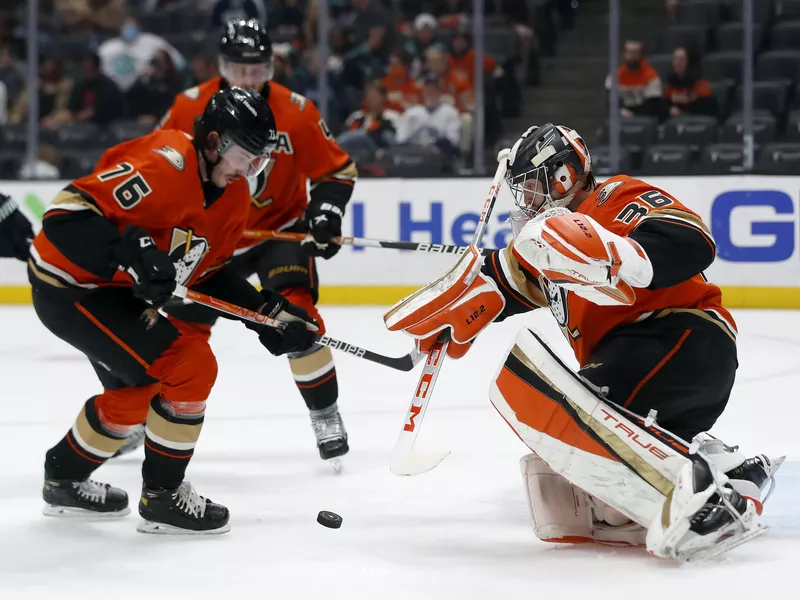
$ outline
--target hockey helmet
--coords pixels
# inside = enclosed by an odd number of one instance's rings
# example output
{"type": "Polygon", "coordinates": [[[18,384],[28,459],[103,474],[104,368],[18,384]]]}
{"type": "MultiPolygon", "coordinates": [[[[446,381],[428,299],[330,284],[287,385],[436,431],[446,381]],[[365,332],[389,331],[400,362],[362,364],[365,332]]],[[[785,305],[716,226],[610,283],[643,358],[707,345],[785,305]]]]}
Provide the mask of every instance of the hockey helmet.
{"type": "Polygon", "coordinates": [[[251,65],[251,70],[263,67],[263,73],[260,73],[260,78],[264,81],[271,80],[274,74],[274,61],[271,41],[267,32],[257,19],[232,19],[226,23],[225,29],[219,44],[219,51],[220,73],[227,80],[231,81],[231,63],[247,65],[251,65]]]}

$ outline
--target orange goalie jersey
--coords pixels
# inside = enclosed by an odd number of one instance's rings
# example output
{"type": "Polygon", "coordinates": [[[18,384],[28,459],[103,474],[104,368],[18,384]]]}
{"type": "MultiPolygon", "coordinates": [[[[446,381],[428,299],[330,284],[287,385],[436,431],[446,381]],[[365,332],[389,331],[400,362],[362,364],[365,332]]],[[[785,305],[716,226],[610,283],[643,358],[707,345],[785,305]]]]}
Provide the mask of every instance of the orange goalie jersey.
{"type": "Polygon", "coordinates": [[[32,244],[30,267],[37,277],[57,287],[72,286],[87,288],[108,285],[130,286],[133,282],[128,274],[114,268],[109,249],[115,237],[129,226],[136,225],[148,231],[158,247],[172,255],[176,267],[178,284],[190,286],[204,274],[221,266],[231,257],[245,227],[250,199],[247,181],[243,178],[227,186],[219,198],[206,208],[203,185],[199,172],[197,152],[189,136],[176,130],[164,130],[115,146],[104,153],[92,174],[76,180],[57,195],[44,216],[42,229],[32,244]],[[65,218],[86,220],[86,236],[94,239],[62,239],[52,225],[65,218]]]}
{"type": "MultiPolygon", "coordinates": [[[[259,230],[280,229],[290,226],[301,217],[308,204],[307,180],[310,180],[312,190],[317,186],[332,182],[352,187],[358,173],[348,154],[339,147],[314,104],[304,97],[270,81],[261,92],[274,114],[278,130],[278,147],[254,189],[247,229],[259,230]]],[[[179,94],[171,108],[162,120],[160,127],[164,129],[175,128],[191,134],[195,118],[201,114],[208,99],[225,84],[221,78],[216,78],[179,94]]],[[[246,248],[259,242],[243,238],[238,248],[246,248]]]]}
{"type": "MultiPolygon", "coordinates": [[[[670,311],[690,311],[714,321],[731,335],[735,335],[735,323],[723,305],[720,288],[706,280],[702,273],[677,281],[672,285],[635,289],[636,299],[631,306],[599,306],[550,282],[530,267],[523,266],[512,242],[506,249],[491,255],[486,266],[498,283],[509,302],[518,308],[512,312],[548,305],[572,348],[582,368],[603,337],[618,326],[670,311]]],[[[609,231],[621,236],[629,236],[645,223],[673,228],[671,232],[684,232],[707,243],[713,256],[715,248],[712,236],[700,218],[671,195],[643,181],[620,175],[603,182],[575,211],[588,215],[609,231]]],[[[679,260],[678,242],[673,246],[658,247],[658,254],[651,252],[649,258],[659,268],[673,260],[679,260]]]]}

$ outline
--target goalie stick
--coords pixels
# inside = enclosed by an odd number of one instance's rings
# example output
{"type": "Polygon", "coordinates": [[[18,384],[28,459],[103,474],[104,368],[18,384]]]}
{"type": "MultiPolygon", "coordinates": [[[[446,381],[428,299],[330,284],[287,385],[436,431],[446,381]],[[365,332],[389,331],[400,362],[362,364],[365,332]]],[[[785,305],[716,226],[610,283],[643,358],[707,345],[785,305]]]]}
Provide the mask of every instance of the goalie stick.
{"type": "MultiPolygon", "coordinates": [[[[183,286],[178,285],[173,293],[176,296],[207,307],[240,319],[279,329],[284,329],[285,325],[282,321],[190,289],[183,286]]],[[[400,357],[390,357],[326,336],[315,334],[315,344],[326,346],[393,369],[403,371],[411,371],[421,359],[423,355],[416,348],[410,353],[400,357]]]]}
{"type": "MultiPolygon", "coordinates": [[[[332,243],[343,245],[402,250],[419,252],[460,255],[466,250],[465,246],[384,240],[366,238],[348,237],[332,237],[332,243]]],[[[288,232],[273,230],[246,230],[243,237],[253,239],[292,241],[301,243],[307,239],[307,234],[296,232],[288,232]]],[[[482,249],[483,255],[488,255],[493,249],[482,249]]]]}
{"type": "MultiPolygon", "coordinates": [[[[394,475],[416,475],[432,470],[449,455],[451,451],[428,452],[422,453],[415,451],[414,446],[436,382],[444,360],[450,339],[447,332],[443,331],[432,346],[416,388],[403,426],[399,434],[391,455],[390,470],[394,475]]],[[[482,213],[473,238],[472,244],[477,246],[483,237],[508,167],[508,156],[511,150],[505,149],[498,154],[498,166],[486,199],[482,213]]]]}

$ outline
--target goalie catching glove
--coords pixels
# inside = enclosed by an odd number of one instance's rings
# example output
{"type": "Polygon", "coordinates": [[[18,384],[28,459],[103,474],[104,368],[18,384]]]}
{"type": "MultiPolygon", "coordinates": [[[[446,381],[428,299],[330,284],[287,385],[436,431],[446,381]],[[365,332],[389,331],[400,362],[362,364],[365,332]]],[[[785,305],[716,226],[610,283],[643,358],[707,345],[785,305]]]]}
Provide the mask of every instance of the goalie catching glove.
{"type": "Polygon", "coordinates": [[[439,334],[447,330],[452,340],[446,352],[452,358],[460,358],[469,350],[476,336],[502,313],[506,303],[495,282],[480,272],[484,260],[476,246],[469,246],[455,266],[442,277],[400,301],[384,315],[385,326],[391,331],[402,331],[414,338],[422,353],[428,353],[439,334]]]}
{"type": "Polygon", "coordinates": [[[514,255],[528,271],[540,273],[551,282],[598,305],[632,305],[636,298],[633,288],[644,288],[651,284],[653,273],[653,267],[645,252],[637,242],[629,238],[620,236],[606,229],[588,215],[570,212],[562,208],[556,208],[545,212],[528,222],[521,230],[514,243],[514,255]]]}

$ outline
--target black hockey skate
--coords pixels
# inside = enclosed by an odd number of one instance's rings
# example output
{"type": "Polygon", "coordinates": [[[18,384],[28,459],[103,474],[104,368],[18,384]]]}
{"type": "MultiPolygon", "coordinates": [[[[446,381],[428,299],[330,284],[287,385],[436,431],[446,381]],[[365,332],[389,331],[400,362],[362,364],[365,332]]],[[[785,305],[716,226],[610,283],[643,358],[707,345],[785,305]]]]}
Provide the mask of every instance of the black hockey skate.
{"type": "Polygon", "coordinates": [[[334,469],[337,473],[341,471],[341,463],[340,458],[349,452],[348,437],[340,414],[335,402],[330,408],[311,412],[311,422],[315,435],[320,456],[323,460],[330,461],[334,469]]]}
{"type": "Polygon", "coordinates": [[[150,534],[185,535],[220,534],[228,532],[230,528],[228,523],[230,515],[227,508],[199,495],[189,481],[185,481],[176,489],[152,489],[143,487],[138,509],[143,520],[137,527],[138,532],[150,534]]]}
{"type": "Polygon", "coordinates": [[[763,509],[763,505],[775,489],[775,474],[785,460],[785,455],[776,459],[771,459],[765,455],[761,454],[745,460],[742,464],[726,473],[730,480],[730,484],[741,496],[753,500],[760,515],[763,509]]]}
{"type": "Polygon", "coordinates": [[[43,510],[43,515],[58,517],[111,518],[123,516],[129,514],[128,497],[124,490],[88,479],[82,481],[72,480],[58,480],[45,477],[43,489],[43,498],[46,504],[43,510]]]}
{"type": "Polygon", "coordinates": [[[133,428],[123,444],[113,456],[115,458],[128,453],[132,452],[142,446],[144,442],[146,434],[145,429],[145,424],[143,423],[133,427],[133,428]]]}

